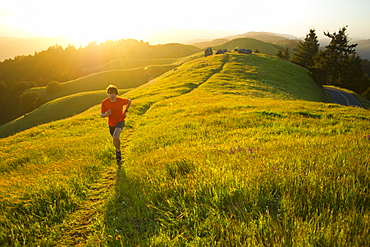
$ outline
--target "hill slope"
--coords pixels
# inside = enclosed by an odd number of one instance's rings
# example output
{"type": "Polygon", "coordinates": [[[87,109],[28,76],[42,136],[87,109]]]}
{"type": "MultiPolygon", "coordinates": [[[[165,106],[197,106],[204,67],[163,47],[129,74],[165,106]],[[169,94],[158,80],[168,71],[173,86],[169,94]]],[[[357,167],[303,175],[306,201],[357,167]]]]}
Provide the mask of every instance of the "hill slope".
{"type": "Polygon", "coordinates": [[[325,100],[325,96],[312,82],[307,71],[299,67],[267,55],[226,54],[198,59],[184,64],[125,94],[133,103],[122,137],[125,160],[120,168],[114,163],[113,150],[105,120],[99,118],[99,105],[73,118],[39,126],[0,140],[2,161],[0,179],[2,193],[0,212],[2,223],[0,242],[6,244],[34,243],[40,245],[50,245],[57,242],[62,245],[147,246],[153,245],[164,246],[210,246],[216,244],[242,246],[328,245],[337,244],[343,246],[366,246],[370,241],[368,233],[370,208],[368,192],[370,181],[369,166],[370,116],[367,110],[317,102],[325,100]],[[98,196],[94,192],[105,186],[108,191],[98,196]],[[113,174],[107,177],[106,170],[113,174]]]}
{"type": "MultiPolygon", "coordinates": [[[[232,93],[230,86],[235,88],[238,84],[245,89],[244,94],[248,94],[252,97],[267,97],[287,99],[296,99],[318,101],[328,101],[322,91],[312,80],[309,76],[307,70],[282,60],[264,55],[258,55],[248,56],[237,54],[224,57],[233,59],[229,61],[228,59],[223,62],[230,71],[230,75],[237,72],[242,73],[242,77],[238,74],[229,79],[229,82],[225,82],[223,90],[227,90],[227,93],[232,93]]],[[[123,89],[133,88],[139,86],[150,79],[158,76],[176,67],[177,60],[176,65],[150,66],[132,69],[106,71],[94,74],[68,82],[62,83],[63,87],[59,92],[48,94],[45,87],[30,89],[38,92],[41,97],[51,100],[70,95],[78,95],[80,92],[98,90],[104,88],[110,84],[114,84],[123,89]]],[[[37,109],[26,118],[22,117],[1,126],[0,129],[0,137],[4,137],[48,121],[45,119],[54,120],[61,119],[71,115],[61,114],[56,110],[52,110],[48,113],[49,106],[54,102],[52,100],[50,103],[37,109]]],[[[203,67],[207,69],[208,64],[203,64],[204,59],[194,61],[185,66],[203,67]]],[[[72,104],[65,100],[63,105],[68,109],[75,109],[72,104]],[[68,107],[69,103],[72,107],[68,107]]],[[[168,73],[175,77],[172,82],[178,80],[177,76],[179,69],[168,73]]],[[[243,41],[239,42],[232,42],[228,45],[246,44],[243,41]]],[[[100,102],[95,100],[90,101],[89,107],[100,102]]],[[[185,71],[185,76],[188,77],[188,71],[185,71]]],[[[190,58],[183,58],[184,62],[190,58]]],[[[71,114],[78,112],[71,111],[71,114]]],[[[60,101],[55,105],[60,105],[60,101]]]]}
{"type": "Polygon", "coordinates": [[[370,132],[369,126],[370,116],[366,110],[300,100],[313,90],[300,91],[305,93],[294,93],[283,86],[287,78],[296,77],[298,72],[294,66],[283,71],[281,61],[267,56],[252,56],[225,55],[197,60],[183,65],[177,71],[169,73],[150,84],[129,92],[127,96],[135,101],[131,120],[135,131],[129,136],[124,167],[120,170],[115,189],[116,195],[112,197],[108,210],[112,214],[104,218],[108,222],[108,232],[114,237],[106,242],[112,244],[117,241],[122,244],[143,245],[155,243],[159,245],[212,245],[216,242],[222,245],[233,243],[237,246],[277,246],[315,244],[363,245],[370,242],[369,237],[363,238],[369,228],[369,223],[366,219],[370,212],[368,196],[359,191],[369,190],[370,173],[359,175],[369,167],[369,138],[364,138],[364,134],[370,132]],[[275,91],[260,83],[263,79],[276,81],[273,85],[283,87],[275,91]],[[253,58],[260,67],[245,66],[253,58]],[[294,100],[280,100],[282,96],[294,100]],[[361,180],[351,181],[361,176],[361,180]],[[339,217],[334,219],[333,214],[339,217]]]}
{"type": "Polygon", "coordinates": [[[56,99],[43,105],[42,106],[26,115],[0,126],[0,138],[6,137],[8,136],[38,125],[66,118],[71,117],[82,112],[95,105],[100,103],[103,99],[107,97],[104,89],[99,91],[93,91],[74,94],[56,99]]]}
{"type": "Polygon", "coordinates": [[[148,82],[149,79],[156,77],[162,74],[167,71],[176,67],[176,65],[165,65],[163,66],[151,66],[129,69],[122,69],[110,70],[92,74],[73,80],[62,83],[61,82],[62,88],[60,91],[53,93],[47,93],[46,88],[47,87],[33,88],[28,91],[34,91],[38,92],[40,96],[48,100],[50,100],[72,94],[89,91],[93,91],[98,90],[105,89],[108,85],[113,84],[117,85],[117,87],[125,89],[133,88],[148,82]]]}

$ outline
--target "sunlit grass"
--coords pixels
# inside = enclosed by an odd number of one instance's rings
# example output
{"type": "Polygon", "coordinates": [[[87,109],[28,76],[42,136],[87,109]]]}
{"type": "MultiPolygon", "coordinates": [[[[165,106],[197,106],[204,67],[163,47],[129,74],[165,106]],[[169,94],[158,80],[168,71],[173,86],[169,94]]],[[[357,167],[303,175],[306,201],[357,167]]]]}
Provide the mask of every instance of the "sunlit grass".
{"type": "MultiPolygon", "coordinates": [[[[127,245],[211,246],[314,245],[363,245],[368,243],[369,215],[369,140],[368,136],[370,115],[366,110],[305,101],[290,101],[274,99],[278,95],[262,99],[250,94],[246,87],[227,79],[223,71],[209,78],[197,88],[187,94],[158,101],[145,111],[145,115],[138,120],[126,152],[126,162],[119,174],[115,195],[111,200],[106,218],[108,225],[106,245],[127,245]],[[224,89],[225,83],[229,83],[229,88],[224,89]],[[232,95],[225,93],[232,91],[232,95]]],[[[147,97],[136,99],[135,111],[147,97]]],[[[281,92],[293,98],[305,96],[281,92]]],[[[156,91],[152,91],[154,100],[156,91]]]]}
{"type": "Polygon", "coordinates": [[[50,244],[52,237],[58,234],[55,224],[61,224],[67,215],[75,210],[84,199],[91,183],[99,177],[105,167],[110,164],[112,157],[109,151],[108,140],[105,134],[106,127],[93,111],[84,115],[30,129],[21,133],[1,140],[1,163],[0,167],[1,195],[1,231],[0,242],[4,245],[27,245],[31,243],[50,244]]]}
{"type": "MultiPolygon", "coordinates": [[[[232,245],[330,245],[335,242],[339,245],[362,245],[368,242],[369,216],[369,140],[365,137],[369,130],[368,124],[370,117],[366,111],[354,107],[349,114],[347,108],[318,103],[266,100],[238,99],[204,94],[201,100],[191,93],[187,96],[164,101],[147,111],[144,124],[140,123],[131,139],[124,168],[121,172],[116,188],[116,193],[106,219],[110,226],[109,235],[121,236],[120,241],[127,244],[166,245],[232,245]]],[[[110,244],[116,241],[114,237],[110,244]]]]}
{"type": "Polygon", "coordinates": [[[128,89],[137,87],[147,82],[152,78],[154,78],[176,67],[176,65],[171,64],[167,65],[150,65],[137,68],[125,69],[117,69],[97,72],[77,79],[65,82],[61,82],[62,86],[60,90],[54,93],[49,93],[46,91],[46,87],[40,87],[29,89],[29,91],[34,91],[38,93],[43,98],[48,100],[52,100],[57,98],[88,91],[94,91],[103,89],[107,87],[108,85],[113,84],[122,89],[128,89]],[[150,73],[148,73],[148,68],[150,68],[150,73]]]}
{"type": "MultiPolygon", "coordinates": [[[[265,55],[252,56],[229,54],[198,59],[187,63],[124,95],[134,100],[123,135],[124,161],[118,172],[115,186],[108,195],[104,208],[95,216],[87,246],[350,246],[365,246],[370,243],[369,234],[370,224],[369,215],[370,115],[367,110],[324,103],[326,96],[313,84],[307,72],[296,66],[265,55]]],[[[40,126],[1,140],[0,158],[5,161],[1,164],[1,242],[5,244],[50,244],[61,236],[57,229],[65,227],[63,220],[82,203],[92,184],[106,168],[114,166],[112,149],[105,121],[98,118],[99,110],[98,106],[73,118],[40,126]]]]}

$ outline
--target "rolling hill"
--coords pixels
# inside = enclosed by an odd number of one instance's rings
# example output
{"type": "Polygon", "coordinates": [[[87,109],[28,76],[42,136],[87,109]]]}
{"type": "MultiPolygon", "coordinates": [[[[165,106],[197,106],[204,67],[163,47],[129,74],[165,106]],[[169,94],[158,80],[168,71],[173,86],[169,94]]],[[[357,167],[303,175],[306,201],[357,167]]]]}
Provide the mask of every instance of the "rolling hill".
{"type": "Polygon", "coordinates": [[[6,59],[13,58],[16,56],[27,55],[33,54],[37,51],[44,50],[53,45],[58,44],[66,48],[69,44],[73,44],[76,48],[82,44],[76,40],[70,38],[64,37],[45,38],[41,37],[33,38],[27,38],[5,37],[1,36],[0,39],[0,62],[6,59]]]}
{"type": "Polygon", "coordinates": [[[231,41],[235,39],[242,39],[246,38],[251,39],[255,39],[260,41],[277,45],[285,45],[290,44],[289,48],[293,44],[297,44],[299,39],[298,39],[292,35],[286,34],[282,34],[267,32],[249,32],[243,34],[233,35],[208,41],[202,41],[190,43],[193,45],[202,48],[210,47],[220,45],[229,41],[231,41]]]}
{"type": "Polygon", "coordinates": [[[124,163],[117,167],[114,161],[114,152],[106,125],[106,119],[99,119],[99,104],[73,117],[37,126],[0,140],[1,173],[0,224],[0,243],[7,245],[31,244],[36,245],[139,246],[211,246],[215,245],[254,246],[316,245],[365,246],[370,243],[368,231],[370,210],[369,205],[370,116],[368,110],[341,106],[328,103],[328,97],[312,80],[306,69],[265,54],[248,55],[228,53],[193,59],[127,92],[123,96],[134,100],[122,136],[124,163]]]}
{"type": "Polygon", "coordinates": [[[39,108],[17,119],[0,126],[0,138],[8,136],[38,125],[62,119],[71,117],[80,113],[95,105],[100,103],[106,96],[105,90],[101,90],[99,91],[92,91],[74,94],[59,98],[49,102],[43,105],[39,108]]]}
{"type": "MultiPolygon", "coordinates": [[[[174,65],[159,65],[149,66],[131,69],[122,69],[108,70],[92,74],[78,79],[63,83],[60,91],[53,93],[47,93],[46,87],[34,88],[29,90],[38,92],[41,97],[45,98],[50,102],[31,112],[27,117],[23,116],[17,119],[0,126],[0,137],[4,137],[37,125],[48,122],[69,117],[82,111],[80,109],[85,109],[99,103],[104,97],[101,93],[96,94],[95,90],[102,90],[110,84],[114,84],[121,89],[131,89],[139,86],[147,82],[151,79],[159,76],[167,71],[175,75],[177,70],[170,71],[178,66],[179,60],[171,60],[174,65]],[[56,109],[66,107],[68,113],[61,113],[56,109]],[[79,104],[79,110],[75,110],[74,104],[79,104]],[[73,105],[73,107],[68,107],[65,105],[73,105]],[[93,100],[88,97],[95,97],[93,100]],[[80,100],[83,104],[78,103],[80,100]],[[87,97],[86,99],[81,96],[87,97]]],[[[294,99],[298,94],[303,100],[326,101],[325,96],[308,75],[308,71],[285,61],[279,61],[280,66],[276,66],[273,61],[277,61],[271,57],[267,59],[262,55],[263,60],[258,56],[250,56],[247,62],[243,61],[242,66],[246,66],[250,68],[248,75],[249,79],[252,80],[252,86],[245,92],[259,94],[259,97],[276,97],[279,93],[279,97],[286,99],[294,99]],[[283,78],[282,72],[294,71],[293,70],[297,71],[295,76],[288,76],[286,81],[280,82],[278,78],[283,78]],[[261,87],[266,91],[263,96],[259,91],[261,87]],[[267,71],[261,71],[260,67],[267,69],[267,71]],[[254,77],[264,79],[258,79],[254,82],[254,77]]],[[[222,46],[231,49],[246,45],[262,48],[266,51],[274,48],[260,41],[247,39],[241,39],[226,43],[222,46]]],[[[153,63],[153,60],[135,60],[131,62],[135,64],[146,62],[153,63]]],[[[230,66],[241,65],[236,62],[232,62],[230,66]]],[[[188,60],[191,58],[185,58],[180,61],[188,60]]],[[[195,58],[198,56],[194,55],[191,57],[195,58]]],[[[112,64],[108,62],[108,67],[112,64]]],[[[162,60],[154,60],[157,62],[162,60]]],[[[241,70],[246,69],[242,67],[241,70]]]]}
{"type": "Polygon", "coordinates": [[[52,93],[48,93],[45,87],[33,88],[28,91],[37,91],[40,96],[48,100],[49,102],[41,106],[30,113],[9,122],[0,126],[0,138],[5,137],[18,132],[40,124],[65,118],[70,117],[83,111],[101,102],[106,96],[104,89],[110,84],[114,84],[125,91],[143,84],[152,78],[156,77],[171,69],[177,67],[174,65],[154,66],[150,66],[132,69],[122,69],[110,70],[92,74],[78,79],[62,83],[59,91],[52,93]]]}
{"type": "Polygon", "coordinates": [[[168,65],[158,66],[154,65],[150,66],[136,68],[132,69],[120,69],[110,70],[94,73],[84,77],[62,83],[61,82],[62,87],[61,90],[54,93],[48,93],[45,87],[33,88],[29,91],[35,91],[39,93],[41,97],[50,100],[72,94],[88,91],[93,91],[98,90],[105,89],[108,85],[113,84],[120,88],[127,89],[136,87],[145,83],[152,78],[154,78],[162,74],[167,71],[172,69],[176,67],[176,65],[168,65]]]}

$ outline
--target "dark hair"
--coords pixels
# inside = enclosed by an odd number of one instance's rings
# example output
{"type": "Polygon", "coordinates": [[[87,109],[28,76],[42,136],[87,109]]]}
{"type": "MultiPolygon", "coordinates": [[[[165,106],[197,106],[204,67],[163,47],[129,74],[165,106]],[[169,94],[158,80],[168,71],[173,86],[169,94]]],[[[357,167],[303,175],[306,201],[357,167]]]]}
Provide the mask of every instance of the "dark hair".
{"type": "Polygon", "coordinates": [[[118,91],[117,87],[113,85],[109,85],[106,89],[107,94],[112,94],[113,93],[117,95],[118,95],[118,91]]]}

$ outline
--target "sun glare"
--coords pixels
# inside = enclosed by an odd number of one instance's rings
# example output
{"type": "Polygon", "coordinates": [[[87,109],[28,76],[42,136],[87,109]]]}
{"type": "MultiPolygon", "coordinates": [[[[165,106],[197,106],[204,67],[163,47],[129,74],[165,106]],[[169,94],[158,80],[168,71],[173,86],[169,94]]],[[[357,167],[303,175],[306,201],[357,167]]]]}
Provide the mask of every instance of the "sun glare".
{"type": "Polygon", "coordinates": [[[66,0],[56,5],[54,1],[37,1],[33,2],[13,3],[9,10],[12,14],[7,17],[19,30],[24,30],[35,35],[47,37],[66,36],[76,39],[86,44],[92,41],[103,42],[106,40],[115,40],[123,38],[132,38],[139,39],[156,25],[145,17],[148,10],[143,10],[138,16],[137,11],[130,10],[137,10],[139,6],[134,6],[135,0],[130,3],[126,2],[113,0],[99,1],[76,1],[66,0]]]}
{"type": "MultiPolygon", "coordinates": [[[[282,0],[278,2],[270,0],[264,0],[251,2],[243,0],[190,0],[177,4],[169,0],[144,1],[126,0],[65,0],[61,1],[39,0],[0,0],[0,35],[6,36],[10,33],[17,33],[17,36],[41,36],[48,37],[65,36],[80,40],[83,44],[93,41],[102,42],[106,40],[112,40],[133,38],[138,40],[143,39],[158,30],[168,30],[172,29],[185,30],[213,30],[228,31],[232,30],[257,31],[265,31],[290,34],[303,36],[310,28],[314,27],[318,30],[336,30],[338,26],[347,25],[351,28],[351,34],[355,37],[359,34],[368,38],[368,29],[364,25],[370,22],[367,12],[356,13],[359,9],[366,10],[370,5],[370,1],[360,0],[361,4],[352,4],[341,7],[340,12],[333,11],[334,16],[324,10],[332,6],[325,1],[314,0],[303,2],[298,10],[295,0],[282,0]],[[320,2],[320,8],[313,2],[320,2]],[[353,33],[357,28],[357,33],[353,33]]],[[[191,37],[190,39],[204,38],[203,34],[198,37],[191,37]]]]}

